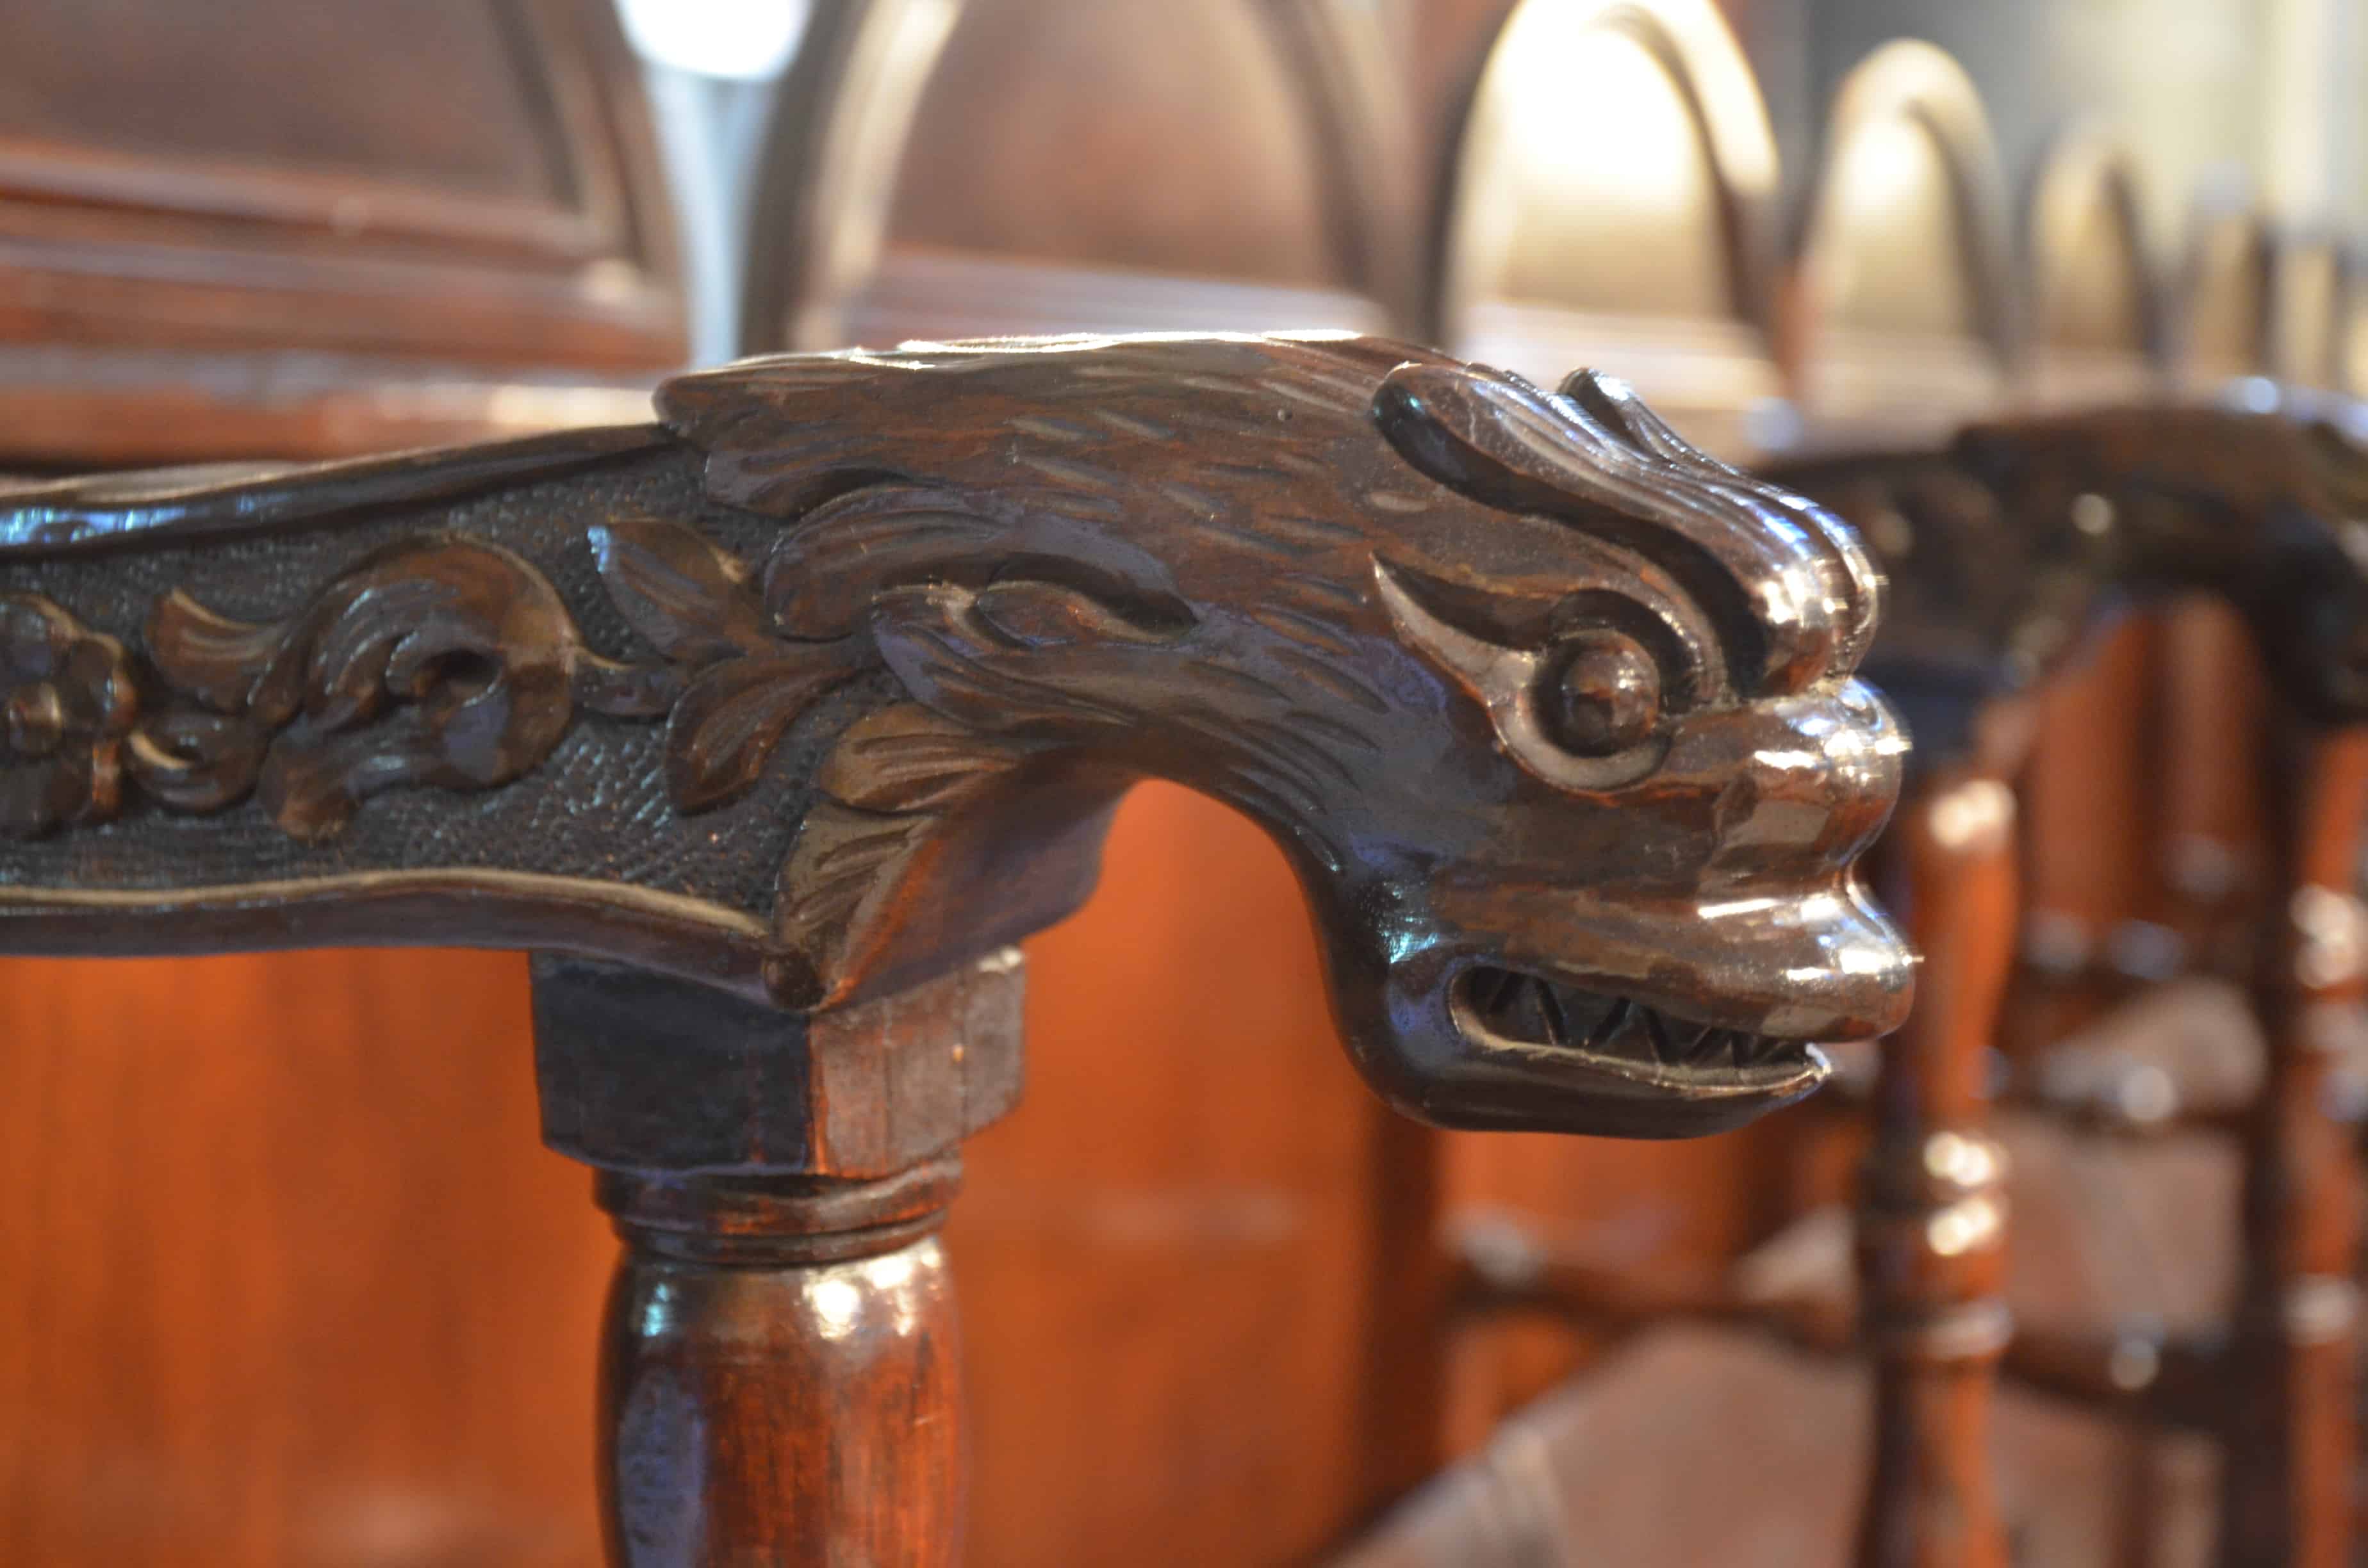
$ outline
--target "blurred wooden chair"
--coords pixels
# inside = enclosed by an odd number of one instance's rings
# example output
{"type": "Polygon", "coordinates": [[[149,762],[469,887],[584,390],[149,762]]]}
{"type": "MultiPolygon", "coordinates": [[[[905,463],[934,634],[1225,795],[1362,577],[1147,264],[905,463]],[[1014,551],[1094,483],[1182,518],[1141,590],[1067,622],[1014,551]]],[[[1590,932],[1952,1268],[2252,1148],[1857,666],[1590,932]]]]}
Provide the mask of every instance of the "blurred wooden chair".
{"type": "Polygon", "coordinates": [[[1713,5],[1528,4],[1512,9],[1471,89],[1432,219],[1433,283],[1429,336],[1478,361],[1501,364],[1549,387],[1579,364],[1611,365],[1690,440],[1727,460],[1746,460],[1788,432],[1790,414],[1772,349],[1778,165],[1768,116],[1741,51],[1713,5]]]}
{"type": "MultiPolygon", "coordinates": [[[[133,1562],[425,1562],[580,1564],[598,1552],[582,1436],[593,1408],[585,1371],[613,1245],[582,1202],[581,1175],[535,1147],[525,961],[507,953],[343,951],[94,965],[12,957],[0,987],[0,1163],[18,1196],[0,1222],[0,1561],[68,1568],[133,1562]]],[[[670,217],[635,65],[605,0],[438,0],[385,8],[241,0],[196,9],[170,3],[11,8],[0,53],[0,470],[27,472],[350,455],[649,416],[648,391],[685,353],[670,217]]]]}

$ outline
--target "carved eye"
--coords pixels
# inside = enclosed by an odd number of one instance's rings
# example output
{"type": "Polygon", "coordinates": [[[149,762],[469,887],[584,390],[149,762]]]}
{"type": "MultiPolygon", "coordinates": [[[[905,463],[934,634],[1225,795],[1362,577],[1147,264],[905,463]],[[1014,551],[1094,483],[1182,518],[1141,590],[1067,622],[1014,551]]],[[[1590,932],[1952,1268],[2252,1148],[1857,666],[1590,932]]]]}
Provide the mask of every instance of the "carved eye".
{"type": "Polygon", "coordinates": [[[1622,788],[1652,773],[1669,747],[1662,722],[1665,695],[1684,707],[1683,673],[1655,653],[1646,637],[1602,623],[1577,626],[1543,644],[1507,642],[1463,629],[1431,611],[1403,585],[1398,569],[1378,561],[1374,569],[1381,597],[1403,640],[1456,679],[1485,706],[1506,753],[1532,776],[1562,789],[1598,790],[1622,788]]]}
{"type": "Polygon", "coordinates": [[[1541,669],[1535,699],[1543,729],[1554,743],[1578,757],[1608,757],[1626,751],[1647,740],[1659,722],[1662,692],[1659,665],[1639,642],[1615,631],[1600,631],[1573,637],[1554,650],[1541,669]]]}

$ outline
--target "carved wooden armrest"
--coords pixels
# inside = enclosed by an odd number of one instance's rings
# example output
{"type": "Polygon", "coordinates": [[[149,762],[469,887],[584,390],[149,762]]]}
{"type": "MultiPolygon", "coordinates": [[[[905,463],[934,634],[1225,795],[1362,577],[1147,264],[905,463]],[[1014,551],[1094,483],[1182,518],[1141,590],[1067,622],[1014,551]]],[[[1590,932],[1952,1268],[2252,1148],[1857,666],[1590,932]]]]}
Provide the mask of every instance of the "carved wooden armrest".
{"type": "MultiPolygon", "coordinates": [[[[926,1269],[906,1254],[951,1188],[938,1155],[1010,1103],[1017,1087],[1017,938],[1061,916],[1087,893],[1110,808],[1134,779],[1167,777],[1231,803],[1269,830],[1297,866],[1322,926],[1337,1016],[1358,1066],[1402,1109],[1443,1124],[1666,1136],[1721,1129],[1808,1091],[1823,1073],[1809,1040],[1883,1032],[1905,1011],[1911,960],[1851,874],[1893,803],[1904,744],[1884,706],[1851,675],[1873,634],[1877,581],[1851,535],[1819,510],[1692,453],[1616,382],[1577,375],[1557,395],[1405,346],[1347,338],[1198,338],[949,345],[755,361],[671,381],[658,424],[318,468],[135,475],[21,487],[1,499],[0,951],[86,955],[373,942],[538,949],[536,1024],[546,1131],[553,1147],[606,1169],[601,1194],[634,1247],[611,1326],[611,1488],[628,1537],[673,1505],[634,1495],[627,1462],[727,1427],[786,1419],[792,1403],[742,1408],[711,1375],[745,1303],[700,1270],[763,1266],[789,1276],[902,1256],[848,1287],[887,1314],[926,1269]],[[689,1392],[654,1415],[641,1400],[659,1363],[689,1392]]],[[[704,1508],[716,1540],[773,1542],[754,1481],[704,1508]]],[[[853,1373],[825,1357],[780,1385],[828,1390],[853,1373]]],[[[768,1305],[831,1339],[811,1290],[768,1305]]],[[[837,1505],[872,1517],[891,1485],[837,1505]]]]}

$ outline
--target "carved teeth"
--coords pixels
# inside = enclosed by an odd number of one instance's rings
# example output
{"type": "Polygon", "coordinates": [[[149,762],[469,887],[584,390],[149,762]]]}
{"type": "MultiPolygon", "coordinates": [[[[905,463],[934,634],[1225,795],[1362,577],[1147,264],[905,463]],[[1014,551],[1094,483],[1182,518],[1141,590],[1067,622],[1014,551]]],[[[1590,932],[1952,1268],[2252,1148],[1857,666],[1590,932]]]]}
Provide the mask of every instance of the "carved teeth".
{"type": "Polygon", "coordinates": [[[1677,1064],[1678,1054],[1660,1016],[1651,1008],[1641,1008],[1641,1013],[1655,1061],[1666,1065],[1677,1064]]]}
{"type": "Polygon", "coordinates": [[[1767,1067],[1783,1060],[1795,1049],[1792,1043],[1747,1030],[1667,1017],[1655,1009],[1627,998],[1565,989],[1542,977],[1491,965],[1472,971],[1464,1001],[1484,1026],[1498,1037],[1557,1049],[1619,1057],[1650,1066],[1714,1075],[1767,1067]]]}

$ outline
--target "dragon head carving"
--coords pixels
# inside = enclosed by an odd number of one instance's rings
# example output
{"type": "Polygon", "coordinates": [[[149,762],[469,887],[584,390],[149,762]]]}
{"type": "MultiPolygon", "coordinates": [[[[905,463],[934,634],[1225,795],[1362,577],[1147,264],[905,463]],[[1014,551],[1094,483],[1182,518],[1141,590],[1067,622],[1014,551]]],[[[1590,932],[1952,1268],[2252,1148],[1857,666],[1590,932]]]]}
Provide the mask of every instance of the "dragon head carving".
{"type": "Polygon", "coordinates": [[[676,380],[661,392],[663,423],[308,469],[162,473],[38,483],[0,494],[0,653],[17,674],[0,763],[0,946],[74,951],[426,939],[541,948],[618,960],[816,1013],[902,993],[1060,917],[1089,891],[1107,812],[1134,779],[1164,776],[1227,801],[1268,828],[1295,861],[1317,911],[1343,1030],[1368,1078],[1407,1111],[1446,1124],[1660,1135],[1717,1130],[1807,1091],[1824,1070],[1810,1042],[1886,1031],[1906,1009],[1913,960],[1851,874],[1895,799],[1904,743],[1887,709],[1852,676],[1873,633],[1879,582],[1853,538],[1822,511],[1691,452],[1615,381],[1580,374],[1556,392],[1404,346],[1353,338],[1201,337],[1003,342],[763,359],[676,380]]]}
{"type": "Polygon", "coordinates": [[[723,799],[755,777],[750,738],[781,732],[821,685],[884,666],[897,693],[838,737],[780,883],[779,994],[825,1006],[893,988],[957,948],[1002,941],[1069,908],[1088,886],[1104,808],[1135,778],[1165,776],[1228,801],[1269,828],[1294,859],[1318,914],[1343,1033],[1370,1081],[1405,1110],[1446,1125],[1668,1135],[1718,1130],[1808,1091],[1824,1070],[1809,1041],[1883,1033],[1907,1007],[1913,960],[1851,875],[1895,800],[1904,742],[1881,700],[1851,677],[1874,628],[1879,580],[1851,535],[1819,510],[1692,452],[1617,382],[1581,373],[1556,392],[1395,344],[1333,338],[1078,339],[776,358],[676,380],[660,398],[667,425],[704,453],[711,496],[788,525],[762,563],[726,561],[681,532],[620,523],[597,540],[617,602],[663,646],[722,626],[673,721],[677,799],[723,799]],[[893,416],[893,446],[865,438],[893,416]]]}

